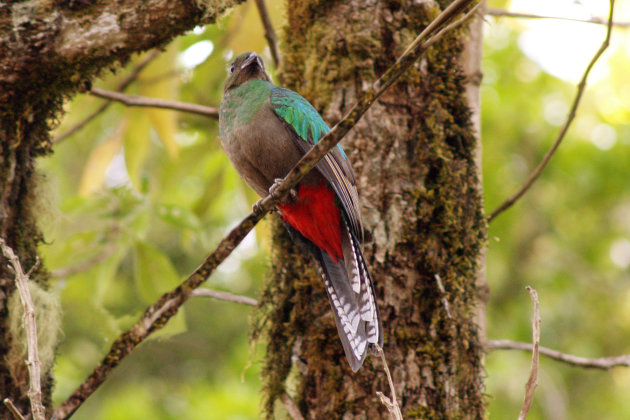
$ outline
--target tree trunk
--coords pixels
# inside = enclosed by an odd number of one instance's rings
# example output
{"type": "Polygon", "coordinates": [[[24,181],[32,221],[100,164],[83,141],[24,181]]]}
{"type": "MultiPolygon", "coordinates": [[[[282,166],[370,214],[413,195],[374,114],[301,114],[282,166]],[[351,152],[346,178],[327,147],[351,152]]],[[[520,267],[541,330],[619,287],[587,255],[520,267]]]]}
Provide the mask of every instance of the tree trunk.
{"type": "MultiPolygon", "coordinates": [[[[37,182],[35,176],[35,159],[52,151],[49,131],[60,112],[63,101],[79,91],[87,89],[91,80],[104,70],[126,62],[133,53],[164,45],[174,37],[199,24],[214,22],[218,14],[241,1],[212,0],[88,1],[39,0],[24,2],[0,2],[0,235],[17,254],[25,271],[34,265],[37,259],[37,245],[42,239],[36,223],[37,182]]],[[[0,396],[11,400],[24,415],[30,412],[27,395],[28,377],[23,358],[8,357],[13,349],[25,344],[12,339],[16,332],[8,327],[16,316],[19,303],[9,306],[9,298],[15,290],[13,275],[7,268],[6,259],[0,258],[0,386],[0,396]]],[[[39,319],[49,319],[43,308],[49,300],[45,293],[48,275],[44,266],[40,265],[30,279],[41,286],[42,300],[34,300],[39,319]]],[[[52,409],[51,402],[52,379],[49,371],[42,373],[43,401],[49,417],[52,409]]],[[[7,419],[12,417],[4,404],[0,404],[0,418],[7,419]]],[[[48,352],[53,357],[55,342],[50,342],[48,352]]],[[[50,359],[45,366],[53,365],[50,359]]]]}
{"type": "MultiPolygon", "coordinates": [[[[481,187],[475,159],[477,142],[467,101],[460,57],[467,32],[464,28],[447,36],[416,64],[368,112],[343,142],[356,173],[365,224],[374,239],[363,246],[377,289],[385,333],[385,352],[405,419],[482,418],[484,413],[482,351],[475,311],[479,296],[477,277],[478,264],[487,229],[482,211],[481,187]],[[440,292],[438,277],[447,292],[440,292]]],[[[274,244],[271,274],[263,298],[270,306],[264,314],[269,342],[263,373],[265,408],[268,417],[277,415],[285,392],[292,398],[305,418],[377,419],[388,415],[375,391],[390,392],[379,358],[369,356],[360,372],[353,374],[346,363],[324,288],[309,256],[302,256],[278,222],[274,222],[274,244]]],[[[289,0],[282,69],[283,82],[309,99],[332,126],[353,104],[358,94],[386,70],[447,2],[373,1],[323,1],[289,0]]]]}

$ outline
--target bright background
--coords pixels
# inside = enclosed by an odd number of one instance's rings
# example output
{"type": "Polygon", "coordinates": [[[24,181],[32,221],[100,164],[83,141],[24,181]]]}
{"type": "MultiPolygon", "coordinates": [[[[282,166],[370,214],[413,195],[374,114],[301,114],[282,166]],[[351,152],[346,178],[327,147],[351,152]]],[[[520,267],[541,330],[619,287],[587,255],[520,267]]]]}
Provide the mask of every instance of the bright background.
{"type": "MultiPolygon", "coordinates": [[[[40,246],[47,267],[53,270],[53,289],[59,293],[64,312],[63,337],[57,354],[55,402],[61,403],[99,362],[119,333],[132,324],[152,301],[181,281],[249,210],[256,199],[228,163],[217,141],[217,121],[194,115],[112,104],[108,110],[79,132],[57,144],[53,155],[39,161],[44,185],[42,226],[47,244],[40,246]],[[62,270],[77,266],[84,269],[71,273],[62,270]]],[[[486,277],[491,289],[486,330],[490,339],[531,340],[531,302],[524,286],[531,285],[540,293],[543,346],[589,358],[630,352],[630,28],[615,28],[611,46],[594,69],[575,122],[547,170],[524,199],[490,224],[486,277]]],[[[257,419],[260,361],[264,346],[248,343],[250,307],[193,297],[163,331],[137,348],[75,415],[74,419],[257,419]]],[[[482,98],[483,175],[486,208],[489,213],[520,186],[553,141],[571,105],[581,73],[604,37],[604,26],[572,22],[487,16],[485,20],[482,98]]],[[[261,52],[269,69],[272,65],[255,6],[251,0],[211,27],[198,28],[173,42],[141,75],[126,93],[218,106],[230,57],[245,50],[261,52]]],[[[608,372],[579,369],[543,359],[531,419],[630,418],[630,369],[619,368],[608,372]]],[[[487,389],[490,419],[517,418],[530,366],[530,354],[511,351],[494,351],[487,356],[487,389]]],[[[266,276],[268,234],[264,222],[213,275],[206,286],[256,297],[266,276]]],[[[496,0],[488,7],[582,19],[607,16],[607,2],[600,0],[496,0]]],[[[99,106],[102,100],[83,94],[70,103],[56,134],[63,133],[99,106]]],[[[113,90],[143,57],[138,57],[124,70],[108,75],[95,85],[113,90]]],[[[267,1],[277,32],[281,33],[283,2],[267,1]]],[[[615,20],[630,22],[630,3],[618,1],[615,20]]]]}

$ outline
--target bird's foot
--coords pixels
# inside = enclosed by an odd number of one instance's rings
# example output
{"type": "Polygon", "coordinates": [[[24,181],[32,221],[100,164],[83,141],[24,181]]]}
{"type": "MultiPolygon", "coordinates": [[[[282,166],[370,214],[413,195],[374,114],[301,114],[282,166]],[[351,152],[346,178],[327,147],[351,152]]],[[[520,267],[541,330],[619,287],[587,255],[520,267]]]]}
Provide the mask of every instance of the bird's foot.
{"type": "MultiPolygon", "coordinates": [[[[273,183],[269,190],[269,194],[274,200],[278,199],[278,195],[277,191],[280,185],[284,180],[280,178],[276,178],[273,183]]],[[[280,204],[284,204],[289,203],[297,199],[297,193],[296,189],[292,188],[284,199],[280,201],[280,204]]],[[[258,216],[264,212],[263,207],[263,202],[265,198],[262,198],[255,203],[252,208],[253,213],[258,216]]],[[[275,211],[275,209],[269,211],[275,211]]]]}
{"type": "MultiPolygon", "coordinates": [[[[277,199],[278,198],[277,193],[277,191],[280,185],[284,180],[285,179],[280,178],[276,178],[273,183],[269,189],[270,194],[273,199],[277,199]]],[[[291,188],[287,196],[282,202],[283,204],[286,203],[294,201],[297,197],[297,192],[295,188],[291,188]]]]}
{"type": "Polygon", "coordinates": [[[265,199],[259,199],[252,207],[252,211],[256,217],[262,214],[263,212],[263,200],[265,199]]]}

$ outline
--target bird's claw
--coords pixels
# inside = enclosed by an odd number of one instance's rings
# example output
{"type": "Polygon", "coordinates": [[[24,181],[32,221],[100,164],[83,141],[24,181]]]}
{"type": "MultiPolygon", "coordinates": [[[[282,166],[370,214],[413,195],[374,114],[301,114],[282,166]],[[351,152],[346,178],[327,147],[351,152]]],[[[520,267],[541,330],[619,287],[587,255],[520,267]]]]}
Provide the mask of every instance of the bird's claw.
{"type": "MultiPolygon", "coordinates": [[[[277,191],[280,185],[284,180],[285,179],[280,178],[276,178],[273,183],[269,189],[270,194],[273,199],[277,199],[277,191]]],[[[284,202],[289,202],[294,201],[297,197],[297,192],[293,187],[289,192],[287,196],[283,201],[284,202]]]]}
{"type": "MultiPolygon", "coordinates": [[[[277,178],[269,189],[269,194],[274,201],[278,198],[277,191],[283,179],[277,178]]],[[[257,216],[264,212],[263,205],[264,197],[255,203],[252,207],[252,212],[257,216]]],[[[292,188],[289,192],[288,196],[281,202],[285,203],[293,201],[297,198],[297,191],[292,188]]],[[[277,209],[273,209],[272,212],[277,209]]]]}
{"type": "Polygon", "coordinates": [[[269,190],[269,194],[275,199],[277,198],[277,191],[283,179],[279,178],[277,178],[273,181],[275,182],[270,186],[269,190]]]}
{"type": "Polygon", "coordinates": [[[263,199],[259,199],[252,207],[252,211],[256,217],[263,213],[263,199]]]}

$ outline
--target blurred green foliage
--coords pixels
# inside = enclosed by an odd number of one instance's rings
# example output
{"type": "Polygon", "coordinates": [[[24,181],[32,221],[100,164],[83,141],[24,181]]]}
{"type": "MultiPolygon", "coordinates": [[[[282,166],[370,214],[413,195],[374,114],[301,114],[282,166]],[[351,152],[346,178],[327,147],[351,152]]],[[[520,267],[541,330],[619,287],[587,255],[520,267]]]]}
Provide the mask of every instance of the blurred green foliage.
{"type": "MultiPolygon", "coordinates": [[[[114,104],[87,127],[56,145],[54,154],[39,162],[43,176],[42,225],[47,243],[40,248],[47,267],[53,271],[53,288],[60,292],[64,311],[63,340],[57,354],[55,403],[63,401],[101,359],[117,335],[132,324],[156,297],[173,287],[195,268],[230,228],[248,212],[256,198],[228,163],[217,141],[217,122],[200,116],[114,104]]],[[[491,223],[486,263],[487,279],[492,291],[487,313],[487,337],[530,341],[531,302],[524,286],[530,285],[539,291],[542,313],[542,345],[589,358],[630,352],[630,163],[630,85],[625,74],[630,63],[627,30],[615,38],[626,45],[608,52],[609,75],[588,88],[574,125],[549,167],[523,200],[491,223]]],[[[253,419],[258,417],[259,360],[263,345],[254,350],[247,341],[250,307],[193,297],[163,331],[140,346],[78,411],[74,419],[253,419]]],[[[521,51],[518,40],[525,26],[515,19],[489,19],[485,26],[482,98],[483,175],[486,208],[489,212],[519,187],[550,145],[574,94],[575,86],[549,75],[521,51]]],[[[220,24],[194,30],[171,45],[143,72],[127,93],[219,106],[227,66],[234,53],[250,50],[262,53],[266,63],[271,63],[254,5],[250,1],[221,20],[220,24]]],[[[630,418],[630,369],[619,369],[609,372],[576,369],[543,359],[536,398],[529,419],[630,418]]],[[[487,389],[490,419],[516,418],[530,366],[530,354],[497,350],[487,356],[487,389]]],[[[256,297],[266,270],[268,231],[263,222],[210,279],[207,286],[256,297]]],[[[69,103],[58,134],[75,125],[100,104],[102,100],[83,94],[69,103]]],[[[143,57],[138,57],[128,68],[102,78],[98,86],[112,90],[143,57]]],[[[282,26],[282,1],[268,2],[276,28],[282,26]]],[[[493,7],[507,7],[507,2],[494,2],[493,7]]]]}
{"type": "MultiPolygon", "coordinates": [[[[630,32],[617,28],[611,46],[593,71],[604,71],[607,76],[589,84],[572,127],[543,175],[519,203],[495,219],[490,226],[485,272],[491,291],[487,314],[487,334],[489,339],[508,339],[531,342],[532,304],[524,286],[530,285],[538,291],[541,307],[541,345],[584,357],[610,356],[630,353],[630,84],[627,76],[629,58],[630,32]]],[[[482,97],[483,176],[486,212],[492,211],[508,196],[517,190],[541,159],[558,133],[576,93],[575,84],[562,81],[546,73],[518,48],[527,22],[505,18],[491,19],[485,24],[482,97]]],[[[553,419],[630,418],[630,402],[626,396],[630,385],[630,369],[620,367],[608,372],[573,368],[542,357],[539,384],[529,419],[553,419]]],[[[511,351],[494,351],[487,356],[487,388],[490,419],[515,418],[522,402],[531,361],[531,354],[511,351]]],[[[623,21],[629,10],[620,7],[617,19],[623,21]]],[[[590,58],[595,50],[585,52],[590,58]]]]}

